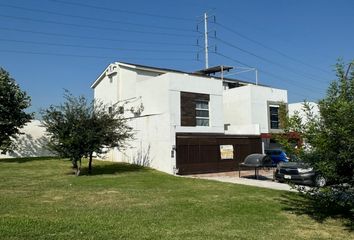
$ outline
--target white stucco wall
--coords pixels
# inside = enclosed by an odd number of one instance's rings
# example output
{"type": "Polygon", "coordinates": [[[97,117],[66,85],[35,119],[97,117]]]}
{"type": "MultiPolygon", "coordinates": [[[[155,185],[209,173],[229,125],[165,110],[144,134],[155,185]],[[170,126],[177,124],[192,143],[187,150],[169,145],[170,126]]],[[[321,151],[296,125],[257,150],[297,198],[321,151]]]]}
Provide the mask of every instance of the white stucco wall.
{"type": "Polygon", "coordinates": [[[170,105],[170,109],[172,126],[176,132],[187,132],[210,133],[224,133],[224,118],[222,110],[223,105],[222,98],[223,89],[221,80],[206,78],[184,74],[172,73],[168,73],[160,77],[167,78],[170,83],[169,87],[170,105]],[[180,96],[180,92],[191,92],[196,93],[209,94],[210,99],[209,102],[209,126],[201,126],[191,127],[181,126],[181,113],[180,96]]]}
{"type": "Polygon", "coordinates": [[[172,148],[173,142],[171,142],[174,136],[171,136],[170,127],[169,90],[169,82],[163,77],[152,77],[152,78],[138,81],[136,86],[137,86],[136,92],[138,96],[141,96],[141,99],[144,106],[143,117],[132,120],[134,129],[137,131],[135,145],[136,149],[131,151],[141,150],[140,149],[142,145],[142,149],[141,151],[149,154],[149,158],[150,166],[165,172],[173,173],[173,168],[175,165],[175,159],[171,157],[170,152],[172,148]]]}
{"type": "Polygon", "coordinates": [[[175,151],[171,157],[171,152],[176,144],[175,142],[176,132],[223,132],[222,97],[222,87],[220,81],[206,78],[194,77],[185,74],[175,73],[167,73],[162,75],[150,78],[142,79],[135,83],[136,89],[136,94],[141,100],[144,106],[144,110],[142,116],[131,120],[130,124],[136,131],[135,140],[130,143],[131,147],[117,155],[120,161],[134,162],[138,162],[140,158],[149,163],[149,166],[168,173],[173,173],[176,164],[175,151]],[[185,127],[181,126],[180,99],[180,91],[210,94],[210,127],[185,127]]]}
{"type": "MultiPolygon", "coordinates": [[[[118,90],[116,94],[105,94],[103,89],[111,86],[104,82],[105,78],[94,88],[95,94],[95,98],[100,99],[107,103],[114,102],[109,98],[115,98],[121,101],[133,98],[131,102],[126,105],[127,109],[135,105],[143,104],[144,110],[140,117],[132,118],[129,123],[135,131],[135,140],[129,142],[129,146],[126,150],[119,151],[116,149],[107,154],[106,158],[115,161],[121,161],[144,164],[168,173],[173,173],[176,164],[175,153],[171,154],[175,145],[176,132],[212,132],[223,133],[224,130],[222,108],[222,94],[223,92],[221,80],[206,78],[180,73],[166,73],[156,72],[156,73],[124,66],[119,68],[118,81],[118,90]],[[210,98],[209,106],[210,118],[210,127],[181,127],[180,98],[180,91],[209,94],[210,98]]],[[[126,113],[127,118],[132,114],[126,113]]]]}
{"type": "MultiPolygon", "coordinates": [[[[296,111],[305,123],[306,121],[305,113],[303,108],[304,104],[304,102],[297,102],[299,103],[294,103],[288,104],[288,110],[289,116],[293,116],[296,111]]],[[[308,102],[309,105],[312,110],[312,111],[315,115],[319,116],[320,113],[319,112],[318,104],[314,102],[308,102]]]]}
{"type": "MultiPolygon", "coordinates": [[[[126,103],[125,108],[136,107],[143,103],[144,110],[139,117],[131,118],[132,114],[129,111],[125,113],[126,117],[130,119],[129,124],[135,131],[134,140],[128,142],[129,146],[125,149],[120,151],[117,149],[111,151],[105,156],[107,160],[130,162],[149,166],[165,172],[172,173],[175,165],[175,161],[170,155],[171,145],[170,126],[169,103],[168,90],[169,82],[165,79],[161,79],[157,77],[161,73],[150,73],[146,71],[137,70],[133,68],[123,67],[119,69],[119,83],[120,88],[117,94],[119,102],[131,99],[126,103]]],[[[95,98],[99,98],[100,94],[95,94],[95,98]]],[[[111,102],[105,99],[104,102],[111,102]]],[[[94,91],[96,92],[97,85],[94,91]]]]}
{"type": "Polygon", "coordinates": [[[41,122],[38,120],[32,120],[31,122],[27,123],[24,127],[20,129],[21,134],[18,135],[18,139],[14,140],[14,144],[15,148],[14,148],[13,152],[8,152],[5,154],[0,154],[0,158],[26,157],[35,157],[50,156],[54,155],[46,148],[47,140],[45,128],[41,126],[41,122]]]}
{"type": "Polygon", "coordinates": [[[269,120],[268,105],[272,103],[287,103],[287,91],[285,90],[268,87],[253,85],[248,85],[241,87],[225,90],[223,99],[225,124],[230,124],[229,131],[226,133],[251,134],[268,133],[270,132],[269,125],[269,120]],[[254,131],[252,132],[246,132],[248,131],[254,131]]]}
{"type": "Polygon", "coordinates": [[[95,87],[94,96],[95,99],[99,99],[106,104],[110,105],[116,103],[118,100],[118,95],[120,87],[119,84],[119,67],[115,64],[110,64],[102,74],[101,77],[102,78],[97,86],[95,87]],[[105,73],[107,73],[110,72],[111,74],[112,82],[110,81],[110,77],[105,73]]]}
{"type": "Polygon", "coordinates": [[[228,126],[227,130],[225,130],[225,134],[243,135],[257,135],[261,134],[259,124],[248,124],[244,125],[234,125],[228,126]]]}
{"type": "Polygon", "coordinates": [[[99,99],[106,104],[114,104],[120,101],[124,101],[128,99],[133,98],[137,96],[136,90],[137,88],[136,83],[159,75],[162,73],[153,72],[145,70],[141,70],[129,67],[129,65],[125,64],[115,63],[111,63],[99,77],[96,81],[99,83],[94,85],[94,98],[99,99]]]}
{"type": "Polygon", "coordinates": [[[271,132],[269,124],[269,113],[268,104],[277,103],[275,104],[284,103],[288,103],[287,95],[287,91],[285,90],[260,86],[253,85],[249,86],[250,87],[252,96],[252,124],[260,124],[260,133],[267,133],[271,132]]]}
{"type": "Polygon", "coordinates": [[[244,126],[251,125],[252,121],[252,116],[251,93],[251,88],[247,87],[238,87],[240,88],[235,88],[223,91],[223,111],[225,122],[225,124],[230,124],[230,127],[235,128],[239,126],[244,126]]]}

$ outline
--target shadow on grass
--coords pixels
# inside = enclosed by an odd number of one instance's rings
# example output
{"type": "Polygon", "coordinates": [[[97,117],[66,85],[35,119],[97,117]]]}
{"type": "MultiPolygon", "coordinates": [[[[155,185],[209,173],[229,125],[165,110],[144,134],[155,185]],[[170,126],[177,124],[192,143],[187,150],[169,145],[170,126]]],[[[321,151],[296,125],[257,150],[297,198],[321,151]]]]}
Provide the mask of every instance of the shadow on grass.
{"type": "Polygon", "coordinates": [[[348,231],[354,232],[354,212],[349,209],[344,209],[337,206],[324,206],[320,204],[314,199],[312,199],[307,196],[294,193],[290,194],[282,194],[280,201],[284,207],[283,206],[283,210],[293,213],[297,215],[306,215],[318,222],[322,223],[328,219],[341,219],[345,221],[344,225],[348,231]]]}
{"type": "Polygon", "coordinates": [[[33,157],[15,158],[8,158],[0,159],[0,164],[1,162],[8,163],[25,163],[35,161],[53,160],[54,159],[63,159],[59,157],[47,156],[49,157],[33,157]]]}
{"type": "Polygon", "coordinates": [[[134,164],[122,163],[110,163],[112,164],[97,165],[93,165],[92,171],[90,175],[88,172],[88,167],[84,166],[85,167],[82,167],[80,175],[88,175],[95,176],[93,175],[113,174],[117,174],[121,173],[130,172],[147,171],[147,168],[139,165],[134,164]]]}

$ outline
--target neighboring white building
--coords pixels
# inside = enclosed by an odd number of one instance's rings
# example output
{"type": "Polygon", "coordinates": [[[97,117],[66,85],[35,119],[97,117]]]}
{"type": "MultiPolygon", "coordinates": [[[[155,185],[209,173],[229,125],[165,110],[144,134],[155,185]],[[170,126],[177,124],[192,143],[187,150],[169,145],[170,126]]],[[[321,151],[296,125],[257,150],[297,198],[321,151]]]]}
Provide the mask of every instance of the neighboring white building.
{"type": "MultiPolygon", "coordinates": [[[[125,113],[135,131],[135,140],[130,142],[130,147],[124,151],[112,150],[106,157],[114,161],[122,161],[147,165],[159,170],[169,173],[182,173],[216,171],[235,169],[238,163],[248,154],[262,151],[261,135],[279,131],[279,120],[276,112],[280,103],[287,103],[287,91],[263,86],[256,85],[241,81],[208,76],[211,71],[202,71],[195,73],[189,73],[173,70],[117,62],[109,65],[90,87],[94,90],[94,98],[110,105],[126,103],[127,108],[135,108],[142,105],[144,110],[140,115],[133,115],[129,111],[125,113]],[[230,154],[220,155],[221,149],[231,151],[230,154]]],[[[213,68],[216,72],[219,68],[213,68]]]]}
{"type": "Polygon", "coordinates": [[[15,148],[12,152],[8,152],[5,154],[0,154],[0,158],[28,157],[54,156],[46,147],[48,140],[47,140],[45,128],[41,126],[41,122],[38,120],[33,120],[28,123],[22,128],[20,130],[21,134],[18,135],[16,140],[14,140],[14,144],[15,148]]]}
{"type": "MultiPolygon", "coordinates": [[[[306,115],[304,109],[304,102],[299,102],[297,103],[292,103],[288,105],[288,113],[290,117],[292,116],[296,113],[300,116],[303,121],[306,121],[306,115]]],[[[318,104],[314,102],[308,102],[309,107],[310,107],[312,112],[315,116],[319,116],[320,113],[319,112],[318,104]]]]}

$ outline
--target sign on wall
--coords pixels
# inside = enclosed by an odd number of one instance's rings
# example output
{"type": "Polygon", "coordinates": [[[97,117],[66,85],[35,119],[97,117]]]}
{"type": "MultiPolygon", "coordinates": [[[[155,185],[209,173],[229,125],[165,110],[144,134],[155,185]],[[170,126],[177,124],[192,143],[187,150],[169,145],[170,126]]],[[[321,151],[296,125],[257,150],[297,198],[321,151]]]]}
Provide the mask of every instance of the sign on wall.
{"type": "Polygon", "coordinates": [[[227,159],[233,159],[234,157],[234,150],[233,145],[220,145],[220,156],[222,160],[227,159]]]}

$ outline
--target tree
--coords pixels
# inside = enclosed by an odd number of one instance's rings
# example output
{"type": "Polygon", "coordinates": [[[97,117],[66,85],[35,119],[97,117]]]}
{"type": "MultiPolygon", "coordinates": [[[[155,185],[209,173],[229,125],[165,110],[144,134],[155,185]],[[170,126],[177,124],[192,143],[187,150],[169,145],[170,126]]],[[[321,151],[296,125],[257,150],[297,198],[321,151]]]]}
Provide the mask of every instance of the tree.
{"type": "Polygon", "coordinates": [[[132,128],[127,125],[127,121],[123,114],[124,114],[124,106],[114,106],[110,107],[108,112],[106,106],[99,102],[95,102],[93,107],[89,108],[92,110],[90,116],[90,117],[85,125],[87,126],[86,137],[87,155],[89,160],[88,170],[90,174],[92,171],[92,161],[93,153],[100,154],[105,153],[107,148],[113,148],[117,147],[121,150],[125,148],[128,140],[132,139],[133,135],[132,128]]]}
{"type": "Polygon", "coordinates": [[[301,142],[301,135],[297,133],[302,133],[302,121],[301,117],[297,114],[296,114],[290,118],[288,116],[288,112],[287,107],[285,103],[281,103],[279,107],[279,117],[280,127],[283,131],[282,133],[274,134],[272,136],[282,147],[284,150],[290,157],[299,156],[302,151],[302,149],[297,147],[299,143],[299,137],[301,142]],[[293,140],[296,139],[295,141],[293,140]]]}
{"type": "Polygon", "coordinates": [[[30,98],[25,91],[22,91],[19,86],[6,70],[0,67],[0,150],[4,152],[11,150],[13,141],[11,140],[15,139],[17,134],[20,134],[20,128],[22,127],[33,118],[32,114],[23,111],[30,106],[30,98]]]}
{"type": "Polygon", "coordinates": [[[62,104],[58,106],[52,106],[42,112],[43,120],[43,124],[46,128],[48,133],[50,133],[50,139],[49,148],[56,152],[61,156],[70,158],[77,173],[79,175],[81,164],[81,158],[85,156],[89,157],[89,174],[92,170],[92,163],[93,153],[101,154],[106,152],[108,148],[117,147],[121,149],[125,147],[128,140],[132,138],[132,128],[129,127],[120,107],[110,107],[108,112],[107,106],[99,102],[93,101],[89,103],[85,97],[75,97],[71,94],[67,92],[63,95],[66,101],[62,104]]]}
{"type": "Polygon", "coordinates": [[[297,153],[302,160],[309,163],[312,167],[326,177],[328,181],[335,185],[322,189],[315,189],[318,194],[313,195],[313,188],[311,191],[312,196],[321,196],[320,201],[330,201],[347,206],[354,207],[354,195],[353,191],[354,187],[354,69],[346,66],[343,62],[340,61],[336,64],[337,80],[332,82],[328,88],[326,96],[318,102],[319,110],[319,115],[314,114],[309,104],[305,103],[303,107],[305,114],[305,118],[302,122],[298,113],[291,117],[285,118],[285,132],[297,132],[305,142],[299,149],[297,153]],[[326,193],[327,199],[323,193],[326,193]],[[340,196],[339,198],[333,196],[340,196]]]}
{"type": "Polygon", "coordinates": [[[48,147],[54,152],[63,157],[68,157],[72,160],[73,167],[79,170],[77,163],[81,161],[81,158],[85,155],[86,151],[84,143],[85,139],[85,125],[84,125],[89,118],[90,110],[87,101],[84,97],[75,98],[70,93],[66,92],[63,97],[67,100],[62,105],[56,106],[51,106],[42,112],[43,124],[46,128],[46,130],[50,135],[48,147]]]}

